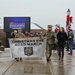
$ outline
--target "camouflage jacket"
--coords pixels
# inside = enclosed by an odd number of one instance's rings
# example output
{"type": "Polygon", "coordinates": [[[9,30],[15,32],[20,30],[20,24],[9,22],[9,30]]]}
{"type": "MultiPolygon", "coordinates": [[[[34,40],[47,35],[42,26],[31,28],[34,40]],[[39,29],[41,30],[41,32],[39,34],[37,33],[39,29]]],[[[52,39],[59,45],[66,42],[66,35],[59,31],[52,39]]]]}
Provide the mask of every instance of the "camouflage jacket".
{"type": "Polygon", "coordinates": [[[54,32],[52,31],[48,31],[44,34],[47,39],[47,44],[56,44],[58,42],[57,39],[57,38],[54,32]]]}
{"type": "Polygon", "coordinates": [[[24,38],[26,36],[22,33],[17,33],[15,36],[15,38],[24,38]]]}

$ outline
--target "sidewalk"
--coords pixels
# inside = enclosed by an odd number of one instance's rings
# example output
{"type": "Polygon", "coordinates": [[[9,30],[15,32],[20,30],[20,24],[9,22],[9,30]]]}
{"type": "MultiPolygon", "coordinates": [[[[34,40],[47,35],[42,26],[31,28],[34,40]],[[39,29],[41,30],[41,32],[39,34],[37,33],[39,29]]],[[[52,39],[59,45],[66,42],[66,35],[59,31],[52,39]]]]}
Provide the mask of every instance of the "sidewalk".
{"type": "Polygon", "coordinates": [[[25,58],[24,57],[23,62],[17,62],[13,59],[10,57],[10,52],[11,51],[7,50],[1,53],[0,54],[0,75],[75,75],[75,51],[72,52],[74,52],[72,56],[71,55],[67,55],[69,54],[65,51],[65,54],[64,61],[59,61],[58,59],[58,55],[55,53],[52,54],[51,60],[48,64],[45,59],[45,58],[41,60],[41,58],[25,58]]]}

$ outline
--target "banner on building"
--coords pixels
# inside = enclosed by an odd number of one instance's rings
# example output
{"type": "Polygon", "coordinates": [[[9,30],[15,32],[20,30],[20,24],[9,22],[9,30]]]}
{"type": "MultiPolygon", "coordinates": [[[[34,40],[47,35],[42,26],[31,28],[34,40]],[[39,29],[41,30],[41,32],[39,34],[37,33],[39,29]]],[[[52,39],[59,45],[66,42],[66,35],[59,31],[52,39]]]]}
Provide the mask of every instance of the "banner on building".
{"type": "Polygon", "coordinates": [[[28,57],[44,57],[45,56],[46,44],[46,38],[33,37],[31,38],[27,38],[21,39],[23,38],[13,39],[9,39],[10,49],[10,51],[12,58],[23,57],[21,58],[28,57]]]}

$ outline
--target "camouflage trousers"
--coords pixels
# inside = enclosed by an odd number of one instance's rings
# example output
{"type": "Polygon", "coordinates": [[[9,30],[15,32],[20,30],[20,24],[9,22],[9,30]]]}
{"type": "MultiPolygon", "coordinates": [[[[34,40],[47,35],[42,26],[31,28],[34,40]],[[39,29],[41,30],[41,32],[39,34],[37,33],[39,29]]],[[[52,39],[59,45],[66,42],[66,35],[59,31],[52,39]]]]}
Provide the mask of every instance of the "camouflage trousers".
{"type": "Polygon", "coordinates": [[[52,54],[52,50],[54,46],[54,45],[47,44],[46,47],[46,58],[49,59],[50,59],[50,58],[52,54]]]}

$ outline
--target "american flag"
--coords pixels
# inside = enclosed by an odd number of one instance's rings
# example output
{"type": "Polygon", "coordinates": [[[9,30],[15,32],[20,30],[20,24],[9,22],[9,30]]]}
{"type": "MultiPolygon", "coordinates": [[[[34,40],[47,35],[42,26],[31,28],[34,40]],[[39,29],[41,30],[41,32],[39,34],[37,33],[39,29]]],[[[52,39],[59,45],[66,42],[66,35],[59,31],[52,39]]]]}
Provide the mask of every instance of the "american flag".
{"type": "Polygon", "coordinates": [[[71,27],[71,24],[70,24],[66,26],[66,30],[67,36],[69,32],[71,27]]]}

